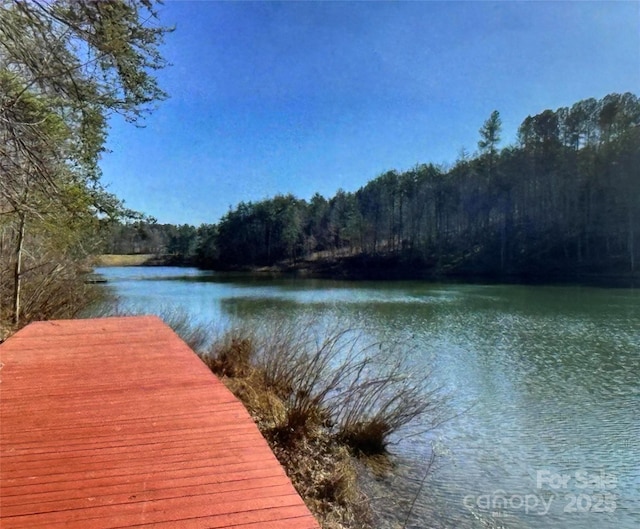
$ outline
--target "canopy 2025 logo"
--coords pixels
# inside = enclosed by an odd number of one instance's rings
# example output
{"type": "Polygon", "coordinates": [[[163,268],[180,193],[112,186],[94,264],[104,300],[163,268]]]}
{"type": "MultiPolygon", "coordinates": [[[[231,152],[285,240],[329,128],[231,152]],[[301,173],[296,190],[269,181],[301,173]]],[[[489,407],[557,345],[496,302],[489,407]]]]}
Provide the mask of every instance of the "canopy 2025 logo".
{"type": "Polygon", "coordinates": [[[490,512],[495,517],[505,516],[510,512],[514,514],[519,511],[527,514],[540,516],[548,514],[554,503],[561,502],[562,513],[613,513],[617,507],[617,495],[611,492],[617,487],[617,477],[602,470],[597,472],[589,472],[585,470],[580,470],[570,473],[555,473],[548,470],[538,470],[536,476],[536,485],[537,493],[521,494],[508,494],[505,490],[497,489],[491,493],[465,496],[463,500],[465,507],[473,511],[477,509],[490,512]]]}

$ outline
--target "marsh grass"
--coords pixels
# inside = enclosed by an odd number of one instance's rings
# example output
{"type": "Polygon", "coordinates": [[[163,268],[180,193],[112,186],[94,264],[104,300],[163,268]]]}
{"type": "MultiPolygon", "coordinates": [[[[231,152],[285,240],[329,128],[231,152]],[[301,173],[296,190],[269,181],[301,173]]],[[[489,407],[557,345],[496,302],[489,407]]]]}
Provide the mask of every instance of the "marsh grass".
{"type": "Polygon", "coordinates": [[[328,326],[317,320],[302,318],[288,321],[273,319],[257,323],[237,325],[219,335],[200,357],[246,406],[300,494],[324,528],[371,527],[371,503],[359,487],[357,457],[375,474],[389,472],[393,466],[387,452],[391,440],[402,435],[403,428],[410,423],[418,423],[425,432],[443,421],[444,400],[440,390],[433,387],[430,372],[412,373],[409,352],[402,343],[392,348],[370,340],[366,331],[328,326]]]}
{"type": "Polygon", "coordinates": [[[254,371],[253,378],[259,378],[260,385],[280,399],[286,408],[285,420],[274,426],[274,431],[282,439],[304,435],[313,428],[321,427],[357,454],[370,455],[385,453],[390,439],[411,422],[420,422],[427,430],[440,423],[442,398],[439,388],[433,388],[431,373],[412,373],[408,360],[408,353],[399,347],[391,348],[369,340],[364,332],[352,329],[327,328],[314,322],[275,321],[253,329],[237,327],[217,339],[210,350],[201,357],[215,373],[226,377],[242,376],[254,371]]]}

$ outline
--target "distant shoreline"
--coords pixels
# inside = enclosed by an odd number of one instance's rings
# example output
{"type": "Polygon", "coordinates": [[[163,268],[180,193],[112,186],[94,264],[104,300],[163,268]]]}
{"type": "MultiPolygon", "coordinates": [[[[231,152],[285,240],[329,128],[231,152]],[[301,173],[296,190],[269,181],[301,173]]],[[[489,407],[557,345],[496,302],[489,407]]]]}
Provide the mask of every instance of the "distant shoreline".
{"type": "Polygon", "coordinates": [[[95,266],[104,267],[165,266],[196,266],[196,264],[179,256],[171,255],[145,254],[102,254],[95,257],[95,266]]]}
{"type": "Polygon", "coordinates": [[[307,261],[291,264],[278,264],[273,266],[226,268],[222,269],[210,268],[204,269],[220,272],[234,272],[262,276],[341,280],[350,281],[397,281],[406,280],[456,282],[464,282],[480,284],[564,285],[577,285],[619,288],[640,288],[640,275],[620,274],[571,273],[541,274],[530,273],[517,274],[485,273],[457,270],[438,270],[434,268],[414,267],[404,264],[395,267],[389,266],[359,266],[339,260],[337,261],[307,261]]]}
{"type": "Polygon", "coordinates": [[[266,277],[295,277],[299,278],[345,280],[349,281],[374,280],[386,281],[413,280],[481,283],[492,284],[555,285],[577,285],[626,288],[640,288],[640,274],[608,273],[539,273],[516,274],[484,273],[461,270],[439,270],[434,267],[413,266],[409,263],[382,258],[377,259],[360,255],[328,259],[302,260],[295,262],[283,262],[268,266],[202,267],[191,260],[186,260],[174,255],[136,254],[121,255],[115,254],[104,254],[97,257],[96,266],[104,267],[133,266],[153,267],[160,266],[194,267],[199,269],[225,273],[234,273],[266,277]]]}

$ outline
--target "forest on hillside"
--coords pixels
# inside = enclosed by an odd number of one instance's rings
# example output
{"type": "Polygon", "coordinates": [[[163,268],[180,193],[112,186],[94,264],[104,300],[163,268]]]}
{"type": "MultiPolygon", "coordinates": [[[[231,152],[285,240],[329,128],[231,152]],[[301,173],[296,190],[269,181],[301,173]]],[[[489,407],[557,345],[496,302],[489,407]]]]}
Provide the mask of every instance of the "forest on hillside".
{"type": "Polygon", "coordinates": [[[635,94],[627,93],[579,101],[572,106],[542,112],[523,120],[514,144],[502,148],[500,114],[495,110],[479,130],[478,150],[472,157],[463,153],[450,168],[423,163],[403,172],[387,171],[354,192],[338,191],[331,199],[316,194],[308,201],[284,194],[260,201],[239,203],[216,223],[199,227],[162,225],[142,222],[113,226],[106,240],[106,251],[114,253],[168,253],[201,267],[216,269],[254,268],[263,266],[300,267],[303,263],[340,264],[332,269],[351,274],[416,277],[435,274],[505,276],[566,276],[578,274],[632,274],[638,271],[640,256],[640,100],[635,94]]]}

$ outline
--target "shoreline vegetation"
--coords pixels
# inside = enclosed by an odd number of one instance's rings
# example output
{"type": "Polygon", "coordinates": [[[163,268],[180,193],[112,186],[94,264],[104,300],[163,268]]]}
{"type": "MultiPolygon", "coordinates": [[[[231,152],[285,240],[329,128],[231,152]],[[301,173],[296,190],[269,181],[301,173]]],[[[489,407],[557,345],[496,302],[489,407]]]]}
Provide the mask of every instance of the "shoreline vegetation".
{"type": "Polygon", "coordinates": [[[175,255],[133,254],[107,254],[97,256],[94,266],[105,267],[127,267],[131,266],[152,267],[160,266],[193,267],[214,272],[247,275],[259,277],[293,277],[310,279],[357,280],[389,280],[462,281],[474,283],[537,284],[573,284],[612,287],[635,287],[640,285],[640,271],[633,273],[588,273],[577,270],[560,272],[553,274],[503,274],[496,272],[482,273],[420,267],[393,257],[358,255],[349,255],[341,257],[331,257],[313,256],[293,262],[285,261],[268,266],[241,266],[217,268],[202,268],[192,259],[183,259],[175,255]]]}
{"type": "Polygon", "coordinates": [[[434,388],[431,373],[413,373],[409,366],[408,355],[400,346],[367,341],[363,332],[357,329],[326,328],[320,321],[303,316],[294,320],[271,319],[255,325],[243,323],[218,333],[213,326],[192,325],[186,313],[172,311],[163,313],[163,318],[246,407],[300,495],[324,529],[361,529],[369,527],[404,527],[411,516],[412,506],[395,513],[397,520],[383,522],[367,494],[367,482],[378,481],[377,492],[393,499],[394,492],[383,485],[384,477],[394,473],[394,459],[386,449],[391,440],[397,441],[407,425],[419,423],[422,435],[434,429],[447,419],[446,397],[440,388],[434,388]]]}

